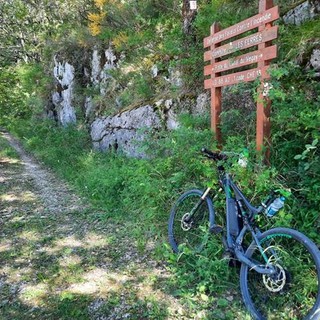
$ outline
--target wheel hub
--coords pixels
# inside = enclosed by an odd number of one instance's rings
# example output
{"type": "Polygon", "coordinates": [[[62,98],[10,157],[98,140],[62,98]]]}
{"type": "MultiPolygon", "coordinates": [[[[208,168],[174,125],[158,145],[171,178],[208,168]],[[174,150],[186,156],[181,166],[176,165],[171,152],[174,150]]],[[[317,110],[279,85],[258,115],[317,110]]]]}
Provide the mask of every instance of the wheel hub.
{"type": "Polygon", "coordinates": [[[189,221],[189,213],[185,213],[187,214],[184,214],[181,220],[181,227],[184,231],[188,231],[192,228],[193,224],[193,220],[191,218],[189,221]]]}
{"type": "Polygon", "coordinates": [[[272,292],[280,292],[284,287],[286,283],[287,279],[286,273],[284,269],[281,265],[277,264],[272,264],[272,266],[276,269],[276,273],[271,275],[268,275],[264,274],[263,277],[263,282],[267,289],[272,292]]]}

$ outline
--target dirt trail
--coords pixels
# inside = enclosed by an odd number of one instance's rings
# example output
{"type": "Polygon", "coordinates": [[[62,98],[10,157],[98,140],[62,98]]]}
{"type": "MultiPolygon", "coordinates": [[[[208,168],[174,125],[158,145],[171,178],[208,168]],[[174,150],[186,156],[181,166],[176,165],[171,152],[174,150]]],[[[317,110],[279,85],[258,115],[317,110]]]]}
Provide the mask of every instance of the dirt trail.
{"type": "Polygon", "coordinates": [[[73,193],[71,191],[69,187],[45,168],[22,148],[21,144],[16,139],[6,132],[3,132],[2,135],[15,150],[16,150],[20,157],[21,164],[25,167],[20,179],[32,181],[34,186],[34,192],[43,202],[45,209],[51,212],[74,211],[84,207],[81,199],[73,193]]]}
{"type": "Polygon", "coordinates": [[[0,320],[53,319],[88,319],[92,320],[143,319],[202,319],[191,314],[188,309],[180,305],[178,300],[168,293],[172,290],[168,286],[170,275],[162,265],[150,258],[154,246],[152,242],[140,242],[130,237],[131,225],[125,222],[121,223],[105,221],[100,213],[96,212],[73,192],[67,184],[63,182],[25,151],[17,140],[7,133],[0,133],[18,153],[20,159],[0,156],[0,320]]]}

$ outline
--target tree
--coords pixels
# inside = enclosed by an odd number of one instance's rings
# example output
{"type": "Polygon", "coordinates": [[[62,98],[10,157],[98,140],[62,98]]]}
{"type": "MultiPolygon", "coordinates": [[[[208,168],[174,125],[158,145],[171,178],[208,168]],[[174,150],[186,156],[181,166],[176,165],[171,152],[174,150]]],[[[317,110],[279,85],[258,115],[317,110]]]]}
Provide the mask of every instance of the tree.
{"type": "Polygon", "coordinates": [[[49,41],[57,38],[62,30],[68,29],[72,32],[72,27],[81,23],[80,17],[85,15],[84,12],[90,5],[88,0],[71,0],[67,1],[55,0],[5,0],[0,3],[0,63],[2,65],[16,62],[21,60],[26,62],[35,60],[40,62],[42,55],[43,49],[49,41]]]}
{"type": "Polygon", "coordinates": [[[196,16],[197,12],[197,10],[192,10],[190,7],[190,0],[183,0],[182,11],[183,28],[183,32],[187,35],[191,35],[193,30],[192,29],[192,24],[196,16]]]}

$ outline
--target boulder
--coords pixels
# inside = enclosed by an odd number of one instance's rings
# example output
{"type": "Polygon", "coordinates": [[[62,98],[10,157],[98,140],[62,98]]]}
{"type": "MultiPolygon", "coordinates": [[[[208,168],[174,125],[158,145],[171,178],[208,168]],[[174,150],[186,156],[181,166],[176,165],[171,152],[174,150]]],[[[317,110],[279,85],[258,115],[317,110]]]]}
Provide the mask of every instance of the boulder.
{"type": "Polygon", "coordinates": [[[314,49],[311,55],[310,62],[310,64],[314,70],[318,73],[320,72],[320,49],[318,48],[316,49],[314,49]]]}

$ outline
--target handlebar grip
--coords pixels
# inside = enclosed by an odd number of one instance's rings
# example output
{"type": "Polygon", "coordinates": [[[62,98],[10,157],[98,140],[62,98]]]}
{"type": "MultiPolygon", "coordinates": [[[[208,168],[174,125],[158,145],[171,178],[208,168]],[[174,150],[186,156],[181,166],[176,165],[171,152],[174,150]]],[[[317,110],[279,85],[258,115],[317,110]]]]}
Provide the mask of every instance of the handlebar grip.
{"type": "Polygon", "coordinates": [[[205,148],[202,148],[201,151],[204,155],[210,159],[212,159],[216,161],[223,160],[227,160],[228,158],[229,157],[225,154],[220,152],[214,152],[209,150],[205,148]]]}
{"type": "Polygon", "coordinates": [[[202,153],[213,156],[215,154],[213,152],[205,148],[202,148],[201,151],[202,153]]]}

